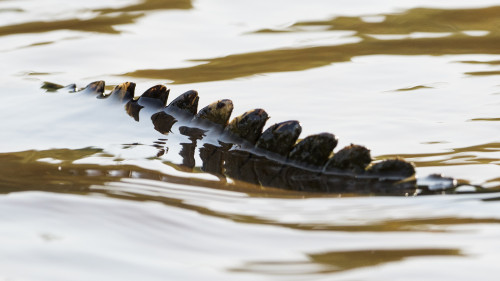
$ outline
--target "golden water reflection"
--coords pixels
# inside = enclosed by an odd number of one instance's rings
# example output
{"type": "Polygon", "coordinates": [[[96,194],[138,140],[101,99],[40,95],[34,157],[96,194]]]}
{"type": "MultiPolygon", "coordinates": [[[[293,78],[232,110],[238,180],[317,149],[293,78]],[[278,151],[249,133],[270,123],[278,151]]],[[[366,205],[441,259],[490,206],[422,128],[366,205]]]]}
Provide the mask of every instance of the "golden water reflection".
{"type": "Polygon", "coordinates": [[[465,31],[486,31],[495,34],[499,33],[497,27],[499,22],[500,6],[495,6],[486,8],[452,9],[416,8],[399,13],[376,15],[383,20],[379,22],[366,21],[363,17],[351,17],[343,16],[323,21],[309,21],[299,22],[291,26],[287,31],[303,31],[300,27],[309,26],[325,26],[329,30],[352,30],[361,35],[374,34],[409,34],[415,32],[445,33],[443,32],[459,33],[465,31]]]}
{"type": "Polygon", "coordinates": [[[415,257],[442,256],[464,256],[459,249],[405,249],[395,250],[372,250],[350,251],[329,252],[318,254],[311,254],[310,257],[313,262],[319,263],[329,266],[324,272],[333,272],[353,269],[370,266],[374,266],[391,262],[401,261],[407,258],[415,257]]]}
{"type": "Polygon", "coordinates": [[[177,9],[191,9],[192,5],[191,0],[144,0],[137,4],[133,4],[119,8],[94,9],[90,12],[99,13],[95,17],[88,19],[77,19],[79,18],[47,21],[35,21],[9,25],[0,26],[0,36],[28,33],[40,33],[61,30],[66,30],[103,33],[112,34],[117,34],[121,32],[113,27],[117,25],[130,24],[134,23],[139,18],[145,16],[145,13],[136,13],[147,11],[177,9]],[[119,13],[116,15],[108,15],[106,14],[119,13]]]}
{"type": "Polygon", "coordinates": [[[136,19],[140,18],[144,14],[123,14],[116,16],[99,16],[88,19],[71,19],[48,21],[36,21],[10,25],[0,26],[0,36],[27,33],[40,33],[61,30],[69,30],[78,31],[95,32],[113,34],[117,34],[121,32],[114,28],[115,25],[130,24],[134,23],[136,19]]]}
{"type": "MultiPolygon", "coordinates": [[[[299,27],[308,26],[328,26],[328,30],[333,31],[348,30],[356,32],[356,36],[362,38],[359,42],[339,45],[296,48],[278,49],[230,55],[222,57],[192,60],[204,63],[195,66],[180,68],[154,69],[142,69],[122,74],[133,77],[143,77],[159,79],[168,79],[178,84],[225,80],[265,73],[289,71],[300,71],[328,65],[333,63],[350,61],[353,57],[372,55],[430,55],[434,56],[447,55],[480,54],[500,54],[498,46],[500,42],[500,36],[497,27],[500,21],[497,15],[500,11],[500,6],[477,9],[412,9],[402,13],[381,15],[385,19],[381,22],[365,22],[362,17],[338,17],[328,21],[298,22],[286,30],[280,30],[290,32],[299,30],[306,33],[299,27]],[[385,34],[410,34],[414,32],[450,33],[449,35],[437,37],[427,36],[413,38],[409,36],[398,39],[379,39],[368,35],[385,34]],[[479,35],[468,31],[484,31],[479,35]]],[[[496,72],[475,73],[475,75],[497,74],[496,72]]]]}
{"type": "Polygon", "coordinates": [[[389,263],[401,261],[408,258],[438,256],[447,256],[462,257],[464,256],[459,249],[404,249],[380,250],[338,251],[314,254],[309,254],[307,262],[303,261],[277,262],[270,261],[254,262],[249,262],[240,268],[232,269],[235,271],[283,275],[302,274],[318,274],[333,273],[362,268],[378,266],[389,263]],[[321,267],[314,267],[314,265],[321,265],[321,267]],[[301,273],[300,268],[304,268],[301,273]],[[296,268],[300,269],[298,273],[296,268]]]}
{"type": "Polygon", "coordinates": [[[423,85],[419,85],[415,86],[406,88],[401,88],[394,91],[397,91],[402,92],[418,90],[423,89],[430,89],[434,88],[429,86],[423,85]]]}
{"type": "MultiPolygon", "coordinates": [[[[78,164],[73,162],[90,157],[115,157],[95,148],[72,149],[56,149],[39,151],[35,150],[0,154],[0,193],[7,193],[29,191],[39,191],[86,195],[101,194],[105,196],[135,201],[152,201],[197,212],[201,214],[247,224],[270,225],[305,231],[336,231],[359,232],[448,232],[452,231],[448,226],[459,225],[484,224],[500,224],[500,219],[490,218],[456,217],[451,216],[431,217],[416,217],[412,219],[389,219],[367,223],[363,222],[358,224],[326,223],[307,222],[295,223],[282,222],[258,216],[213,210],[204,206],[185,202],[181,199],[162,195],[162,193],[151,194],[148,190],[148,185],[144,183],[135,185],[123,183],[123,179],[133,179],[150,180],[161,185],[166,182],[165,188],[168,189],[168,183],[176,185],[182,185],[244,193],[253,198],[295,199],[314,198],[336,198],[338,194],[324,194],[300,192],[264,187],[238,181],[230,182],[223,180],[218,181],[167,174],[134,166],[117,163],[116,165],[78,164]]],[[[345,194],[342,197],[348,197],[353,195],[345,194]]],[[[166,165],[175,165],[170,162],[166,165]]]]}
{"type": "MultiPolygon", "coordinates": [[[[120,164],[121,158],[105,153],[100,148],[85,148],[81,149],[65,149],[35,150],[7,153],[0,153],[0,193],[40,190],[54,192],[66,192],[70,193],[91,192],[89,187],[93,185],[101,186],[109,182],[118,182],[125,178],[137,178],[210,188],[236,191],[259,197],[276,196],[284,198],[305,195],[301,193],[272,188],[266,188],[238,181],[230,183],[223,179],[219,181],[199,179],[194,177],[189,178],[165,174],[158,171],[146,169],[131,165],[120,164]],[[85,164],[73,163],[78,160],[86,159],[88,157],[112,158],[116,165],[93,164],[85,164]]],[[[187,171],[183,166],[170,163],[164,165],[175,166],[177,169],[187,171]]],[[[193,174],[199,170],[190,170],[193,174]]]]}
{"type": "MultiPolygon", "coordinates": [[[[201,64],[188,67],[160,69],[141,69],[121,74],[125,76],[172,80],[176,84],[226,80],[266,73],[289,71],[300,71],[323,66],[333,63],[350,61],[353,57],[371,55],[434,55],[491,54],[500,54],[497,47],[500,42],[500,38],[498,30],[500,6],[475,9],[437,9],[421,8],[411,9],[401,13],[376,15],[383,20],[379,22],[366,21],[363,16],[357,17],[336,17],[330,20],[298,22],[283,30],[262,29],[254,33],[272,32],[279,36],[279,32],[307,32],[310,26],[326,27],[328,31],[355,31],[355,37],[361,38],[360,42],[338,45],[279,49],[237,54],[205,59],[190,59],[201,64]],[[410,35],[416,32],[440,34],[449,34],[445,36],[435,37],[413,38],[409,36],[398,39],[379,39],[370,35],[410,35]]],[[[139,3],[117,8],[94,9],[90,11],[97,13],[95,17],[88,19],[72,19],[26,22],[17,24],[0,26],[0,36],[27,33],[40,33],[59,30],[67,30],[113,34],[122,33],[114,26],[135,23],[137,19],[145,16],[145,12],[173,9],[193,9],[191,0],[145,0],[139,3]]],[[[465,72],[469,75],[499,75],[499,70],[465,72]]],[[[494,61],[490,65],[497,65],[494,61]]]]}
{"type": "Polygon", "coordinates": [[[402,157],[409,161],[413,162],[418,167],[449,166],[455,165],[492,164],[496,165],[500,163],[498,157],[478,157],[479,153],[491,153],[500,151],[500,143],[496,142],[488,143],[458,148],[453,148],[447,151],[432,153],[414,153],[391,155],[386,155],[378,156],[377,159],[383,159],[393,157],[402,157]]]}
{"type": "Polygon", "coordinates": [[[288,71],[300,71],[328,65],[335,62],[346,62],[357,56],[374,55],[436,55],[487,54],[500,54],[500,49],[496,46],[500,45],[500,36],[490,35],[482,37],[474,37],[463,35],[458,35],[442,38],[426,38],[395,40],[388,40],[366,39],[360,42],[335,46],[321,46],[296,49],[282,49],[232,55],[199,61],[207,61],[207,63],[185,68],[159,69],[146,69],[122,74],[125,76],[154,78],[159,79],[168,79],[178,84],[225,80],[265,73],[288,71]]]}
{"type": "Polygon", "coordinates": [[[133,4],[119,8],[113,8],[95,9],[91,11],[102,13],[104,14],[108,13],[125,12],[152,11],[175,9],[193,9],[192,0],[143,0],[139,2],[141,3],[133,4]]]}
{"type": "MultiPolygon", "coordinates": [[[[414,198],[398,198],[398,207],[384,205],[387,198],[371,198],[370,203],[360,198],[348,198],[345,210],[333,207],[325,211],[317,207],[324,197],[329,199],[328,204],[345,203],[335,195],[313,194],[268,188],[237,181],[208,180],[195,176],[202,171],[168,163],[163,163],[190,175],[184,177],[123,163],[118,156],[104,153],[103,149],[90,147],[81,149],[30,150],[18,152],[0,153],[0,193],[7,199],[12,192],[35,191],[82,195],[78,198],[105,197],[116,198],[125,201],[143,202],[146,207],[151,202],[196,213],[200,218],[217,219],[217,227],[233,236],[235,222],[239,227],[233,237],[242,244],[246,244],[245,236],[239,236],[238,232],[263,240],[251,240],[257,247],[264,248],[267,243],[277,243],[299,233],[305,236],[301,241],[314,240],[317,235],[333,235],[333,242],[340,245],[346,240],[335,240],[337,235],[344,235],[356,243],[354,250],[308,249],[298,253],[304,259],[294,259],[290,256],[279,262],[266,260],[266,248],[254,262],[234,259],[232,271],[284,275],[298,272],[305,267],[312,274],[335,273],[360,269],[377,270],[377,266],[400,262],[412,258],[439,257],[443,259],[455,258],[480,263],[483,257],[494,257],[492,252],[478,250],[469,256],[469,249],[476,250],[475,238],[481,246],[495,241],[487,239],[500,222],[493,212],[496,198],[480,199],[465,195],[459,198],[448,196],[441,202],[434,196],[428,201],[419,201],[425,208],[404,205],[414,198]],[[78,164],[88,158],[109,158],[116,164],[78,164]],[[376,210],[382,214],[373,218],[365,218],[363,208],[376,210]],[[222,198],[227,191],[243,194],[242,198],[222,198]],[[283,231],[282,235],[272,236],[266,231],[275,228],[283,231]],[[264,213],[270,209],[283,214],[283,220],[276,215],[264,213]],[[383,238],[364,245],[366,237],[383,238]],[[343,218],[351,216],[354,221],[336,221],[337,216],[343,218]],[[408,244],[395,246],[393,238],[399,241],[406,240],[408,244]],[[464,201],[476,203],[462,206],[471,208],[458,209],[464,201]],[[198,193],[208,192],[207,203],[198,193]],[[269,208],[264,200],[275,204],[276,208],[269,208]],[[224,191],[215,196],[209,191],[224,191]],[[167,190],[176,184],[177,189],[167,190]]],[[[202,64],[190,67],[136,70],[124,75],[149,78],[170,79],[179,84],[196,82],[226,80],[265,73],[306,70],[339,62],[346,62],[357,56],[372,55],[421,55],[500,54],[498,29],[500,6],[477,9],[413,9],[396,14],[381,15],[381,22],[368,22],[362,17],[339,17],[325,21],[300,22],[281,30],[267,30],[241,36],[262,36],[262,32],[276,32],[276,38],[287,32],[309,32],[308,27],[323,27],[332,32],[344,30],[354,31],[360,42],[338,45],[297,47],[236,54],[195,61],[202,64]],[[415,32],[450,33],[436,38],[423,34],[415,37],[415,32]],[[376,34],[405,35],[397,38],[371,36],[376,34]],[[478,36],[469,30],[481,31],[478,36]]],[[[113,36],[122,32],[115,26],[135,23],[149,12],[170,9],[192,9],[192,1],[174,1],[147,0],[123,7],[89,10],[97,14],[93,18],[46,21],[35,21],[0,27],[0,36],[66,30],[102,33],[113,36]]],[[[455,165],[498,165],[500,143],[487,143],[451,149],[443,152],[398,154],[420,167],[441,167],[455,165]]],[[[500,64],[498,60],[484,61],[459,61],[459,63],[476,67],[495,67],[500,64]]],[[[430,88],[425,81],[412,84],[417,86],[407,88],[389,87],[401,92],[430,88]]],[[[84,231],[100,234],[97,229],[107,230],[110,224],[124,222],[120,220],[100,225],[91,225],[84,231]]],[[[15,220],[30,204],[24,204],[5,213],[15,220]]],[[[489,69],[485,71],[472,71],[465,73],[472,75],[498,75],[499,71],[489,69]]],[[[26,255],[26,259],[32,256],[31,244],[25,244],[27,251],[19,250],[18,256],[26,255]]],[[[202,248],[212,240],[197,240],[189,246],[202,248]]],[[[37,266],[50,269],[53,259],[46,259],[37,266]]],[[[64,69],[75,80],[81,79],[75,69],[64,69]]],[[[475,118],[470,121],[500,121],[493,115],[486,118],[475,118]]],[[[175,241],[175,235],[164,231],[163,241],[175,241]]],[[[35,216],[25,224],[38,231],[35,216]]],[[[216,242],[210,257],[217,260],[219,253],[216,242]]],[[[151,228],[174,224],[163,219],[151,228]]],[[[42,217],[47,203],[43,199],[38,207],[42,217]]],[[[53,73],[42,65],[34,65],[43,70],[35,74],[53,73]]],[[[48,45],[54,43],[46,39],[30,46],[48,45]]],[[[125,248],[138,240],[121,240],[125,248]]],[[[287,246],[277,251],[298,254],[287,246]]],[[[73,217],[68,220],[77,221],[93,213],[73,217]]],[[[123,220],[135,221],[135,217],[130,217],[123,211],[123,220]]],[[[126,225],[129,230],[141,228],[131,223],[126,225]]],[[[16,234],[10,236],[13,242],[19,240],[16,234]]],[[[102,263],[107,268],[113,269],[113,264],[102,263]]],[[[59,237],[43,234],[44,239],[59,237]]],[[[489,182],[500,182],[500,178],[492,178],[489,182]]],[[[147,216],[139,219],[149,223],[147,216]]],[[[115,209],[115,205],[109,204],[109,210],[115,209]]],[[[137,259],[148,256],[136,254],[137,259]]],[[[97,252],[109,253],[94,247],[97,252]]],[[[108,233],[119,233],[110,228],[108,233]]],[[[18,235],[29,232],[23,229],[18,235]]],[[[49,229],[58,235],[57,229],[49,229]]],[[[164,244],[158,243],[152,250],[164,244]]],[[[64,238],[70,241],[70,234],[64,238]]]]}

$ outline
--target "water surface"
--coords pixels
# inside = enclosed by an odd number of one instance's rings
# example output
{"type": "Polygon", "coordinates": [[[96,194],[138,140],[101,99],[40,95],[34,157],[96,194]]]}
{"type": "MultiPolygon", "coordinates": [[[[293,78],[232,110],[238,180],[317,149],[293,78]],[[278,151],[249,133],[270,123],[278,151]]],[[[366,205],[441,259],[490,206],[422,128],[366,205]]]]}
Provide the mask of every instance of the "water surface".
{"type": "Polygon", "coordinates": [[[1,96],[0,195],[0,280],[77,280],[168,280],[468,280],[475,278],[494,281],[498,257],[499,212],[498,193],[396,197],[301,193],[258,186],[204,173],[196,156],[194,169],[184,166],[179,143],[190,142],[184,135],[157,133],[146,117],[135,123],[122,109],[89,97],[58,93],[47,93],[39,88],[44,81],[83,86],[94,80],[106,80],[108,88],[125,81],[136,81],[138,94],[157,83],[166,83],[174,96],[192,88],[200,92],[200,106],[225,97],[234,100],[234,116],[252,108],[264,108],[272,115],[267,124],[287,120],[301,120],[304,135],[330,131],[338,137],[340,147],[353,143],[367,145],[376,159],[399,156],[415,163],[418,175],[441,173],[495,191],[499,186],[499,96],[499,1],[486,1],[437,3],[433,1],[292,1],[235,1],[199,0],[87,1],[80,3],[55,0],[22,1],[0,0],[0,92],[1,96]],[[158,147],[169,150],[158,157],[158,147]]]}

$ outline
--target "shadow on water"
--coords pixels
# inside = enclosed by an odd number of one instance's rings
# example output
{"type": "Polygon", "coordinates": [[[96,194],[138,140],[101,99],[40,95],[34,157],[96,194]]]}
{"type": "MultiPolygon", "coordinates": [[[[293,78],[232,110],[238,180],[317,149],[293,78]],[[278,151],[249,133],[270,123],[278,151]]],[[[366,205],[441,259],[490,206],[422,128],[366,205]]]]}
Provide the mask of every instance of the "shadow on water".
{"type": "MultiPolygon", "coordinates": [[[[144,69],[122,74],[133,77],[143,77],[172,80],[176,84],[226,80],[266,73],[289,71],[300,71],[328,65],[332,63],[350,61],[353,57],[371,55],[431,55],[435,56],[446,55],[479,54],[500,54],[498,46],[500,42],[500,36],[497,27],[500,21],[497,15],[500,11],[500,6],[477,9],[412,9],[402,13],[382,15],[383,22],[365,22],[362,17],[340,17],[327,21],[301,22],[295,24],[287,30],[280,30],[287,32],[308,32],[302,27],[319,26],[326,26],[327,30],[334,31],[344,30],[355,31],[357,37],[362,38],[360,42],[340,45],[268,50],[250,53],[234,54],[229,56],[206,59],[192,60],[206,63],[184,68],[156,69],[144,69]],[[409,35],[415,32],[422,32],[443,33],[437,38],[413,38],[409,35]],[[401,39],[392,39],[382,40],[370,35],[378,34],[407,35],[401,39]],[[471,36],[466,31],[481,31],[487,34],[480,36],[471,36]]],[[[487,73],[468,73],[474,75],[483,75],[496,74],[496,71],[487,73]]],[[[261,30],[255,33],[273,32],[271,30],[261,30]]]]}
{"type": "Polygon", "coordinates": [[[131,24],[146,14],[142,13],[136,13],[146,11],[176,9],[191,9],[192,5],[191,0],[143,0],[138,4],[134,4],[119,8],[96,9],[91,11],[98,14],[94,17],[89,19],[70,19],[47,21],[37,21],[21,23],[17,24],[0,26],[0,36],[28,33],[38,33],[62,30],[67,30],[113,34],[117,34],[121,32],[113,27],[117,25],[131,24]],[[106,15],[112,13],[120,13],[117,15],[106,15]]]}
{"type": "Polygon", "coordinates": [[[292,275],[304,273],[311,274],[319,274],[339,272],[367,267],[371,267],[389,263],[401,261],[408,258],[438,256],[449,256],[462,257],[464,256],[459,249],[397,249],[393,250],[371,250],[349,251],[339,251],[315,254],[308,254],[309,261],[273,262],[274,261],[253,262],[247,263],[240,268],[233,269],[234,271],[276,275],[292,275]]]}

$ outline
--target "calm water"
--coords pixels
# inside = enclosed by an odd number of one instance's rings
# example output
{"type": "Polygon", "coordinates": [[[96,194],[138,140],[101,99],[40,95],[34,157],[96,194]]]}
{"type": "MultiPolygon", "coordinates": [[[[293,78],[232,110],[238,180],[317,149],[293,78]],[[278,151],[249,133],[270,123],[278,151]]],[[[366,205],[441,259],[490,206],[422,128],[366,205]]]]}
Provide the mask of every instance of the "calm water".
{"type": "Polygon", "coordinates": [[[0,118],[0,202],[0,280],[295,280],[495,280],[498,272],[500,223],[499,193],[404,197],[305,194],[255,186],[202,173],[198,161],[195,170],[183,168],[179,145],[187,138],[174,134],[162,136],[147,122],[134,122],[122,109],[87,97],[45,92],[39,88],[44,81],[83,86],[95,80],[105,80],[108,86],[135,80],[138,94],[157,83],[168,83],[173,97],[191,88],[200,91],[200,106],[222,98],[231,98],[235,105],[234,116],[252,108],[263,107],[272,115],[268,124],[291,119],[301,120],[304,136],[325,131],[337,134],[341,147],[353,143],[367,145],[377,160],[398,155],[415,163],[420,176],[439,173],[494,190],[500,189],[500,111],[500,28],[500,1],[450,1],[438,4],[434,1],[260,1],[177,0],[111,1],[0,0],[0,118]],[[157,158],[159,137],[169,153],[157,158]]]}

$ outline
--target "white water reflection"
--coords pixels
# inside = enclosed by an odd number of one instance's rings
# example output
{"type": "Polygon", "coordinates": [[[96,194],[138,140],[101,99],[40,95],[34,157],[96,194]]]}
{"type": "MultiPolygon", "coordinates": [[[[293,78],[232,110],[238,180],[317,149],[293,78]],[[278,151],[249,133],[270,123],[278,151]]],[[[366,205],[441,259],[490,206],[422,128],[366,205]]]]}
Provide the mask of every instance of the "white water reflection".
{"type": "Polygon", "coordinates": [[[324,273],[339,271],[337,278],[376,280],[406,276],[439,276],[447,280],[467,280],[471,273],[485,280],[495,280],[491,274],[499,249],[494,237],[499,236],[498,217],[496,223],[446,225],[446,220],[425,223],[426,214],[422,225],[418,225],[418,214],[436,213],[436,219],[450,215],[458,219],[462,216],[480,222],[481,218],[493,219],[492,214],[498,213],[498,203],[485,204],[472,197],[454,200],[446,197],[406,198],[403,203],[399,198],[385,198],[310,200],[252,199],[220,193],[209,196],[173,189],[169,192],[169,185],[164,185],[166,197],[181,196],[184,204],[227,214],[227,218],[212,216],[207,213],[149,202],[135,202],[105,198],[31,192],[17,193],[1,197],[0,214],[2,225],[0,232],[3,260],[1,278],[48,280],[67,280],[68,276],[78,272],[72,280],[138,279],[161,280],[173,278],[177,280],[253,280],[263,278],[267,280],[321,280],[328,277],[324,273]],[[292,229],[279,224],[309,221],[323,225],[375,225],[379,220],[414,221],[417,225],[403,232],[375,232],[323,231],[292,229]],[[329,264],[325,259],[336,252],[357,255],[356,251],[368,249],[375,254],[389,250],[386,257],[382,256],[375,276],[368,265],[345,269],[343,262],[329,264]],[[231,217],[258,214],[261,218],[276,222],[272,224],[239,223],[230,220],[231,217]],[[17,216],[5,215],[9,212],[15,212],[17,216]],[[444,270],[451,267],[465,270],[444,270]]]}

